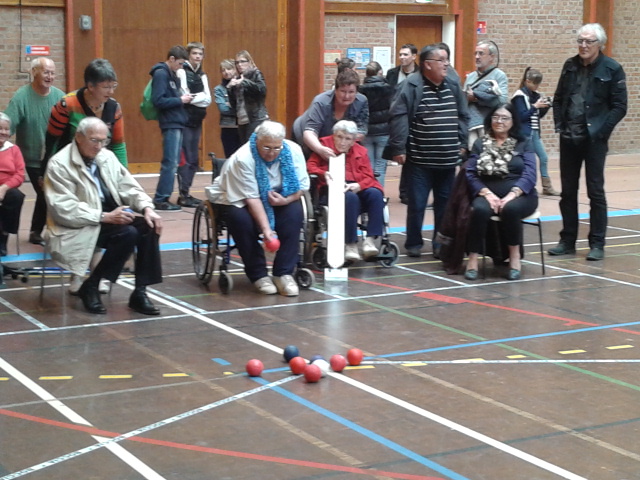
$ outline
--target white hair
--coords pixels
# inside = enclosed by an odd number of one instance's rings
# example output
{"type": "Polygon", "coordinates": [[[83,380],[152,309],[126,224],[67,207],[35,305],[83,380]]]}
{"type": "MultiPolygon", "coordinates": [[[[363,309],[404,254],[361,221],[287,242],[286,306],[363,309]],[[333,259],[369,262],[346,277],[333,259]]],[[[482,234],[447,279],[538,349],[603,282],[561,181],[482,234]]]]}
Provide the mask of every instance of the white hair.
{"type": "Polygon", "coordinates": [[[606,32],[602,26],[598,23],[590,23],[584,25],[578,30],[577,35],[578,38],[586,32],[590,32],[594,33],[599,44],[600,50],[604,50],[607,40],[607,36],[606,32]]]}
{"type": "Polygon", "coordinates": [[[76,132],[85,136],[86,136],[87,132],[96,130],[101,126],[108,130],[107,126],[99,117],[89,116],[82,119],[79,123],[76,132]]]}
{"type": "Polygon", "coordinates": [[[274,121],[266,120],[258,126],[255,130],[256,136],[258,138],[268,138],[276,140],[282,140],[285,138],[286,130],[283,124],[274,121]]]}
{"type": "Polygon", "coordinates": [[[356,123],[352,121],[348,120],[339,120],[333,127],[332,131],[335,133],[341,131],[351,135],[358,135],[358,129],[356,123]]]}
{"type": "Polygon", "coordinates": [[[10,128],[11,126],[11,118],[5,113],[4,112],[0,112],[0,122],[7,122],[9,126],[10,128]]]}

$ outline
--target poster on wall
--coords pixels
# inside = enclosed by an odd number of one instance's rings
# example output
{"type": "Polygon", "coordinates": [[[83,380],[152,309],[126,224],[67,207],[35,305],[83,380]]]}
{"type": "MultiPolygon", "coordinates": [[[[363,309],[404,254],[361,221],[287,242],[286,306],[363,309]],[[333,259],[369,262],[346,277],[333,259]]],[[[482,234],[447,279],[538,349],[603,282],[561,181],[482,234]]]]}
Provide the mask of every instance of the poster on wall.
{"type": "Polygon", "coordinates": [[[356,69],[365,69],[367,64],[371,61],[371,48],[347,48],[347,57],[353,59],[356,63],[356,69]]]}
{"type": "Polygon", "coordinates": [[[340,59],[342,56],[342,50],[338,49],[335,49],[331,50],[326,50],[325,49],[323,58],[324,62],[324,65],[335,65],[336,59],[340,59]]]}
{"type": "Polygon", "coordinates": [[[487,32],[487,22],[485,21],[477,21],[477,34],[486,34],[487,32]]]}
{"type": "Polygon", "coordinates": [[[378,62],[381,66],[384,72],[393,67],[391,57],[391,47],[373,47],[373,60],[378,62]]]}

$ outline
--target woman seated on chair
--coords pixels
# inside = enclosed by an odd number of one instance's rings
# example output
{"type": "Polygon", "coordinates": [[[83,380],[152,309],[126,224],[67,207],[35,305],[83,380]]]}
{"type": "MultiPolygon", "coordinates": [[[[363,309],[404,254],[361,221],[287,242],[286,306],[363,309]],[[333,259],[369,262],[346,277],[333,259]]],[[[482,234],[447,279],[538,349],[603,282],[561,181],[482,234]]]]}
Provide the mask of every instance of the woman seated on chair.
{"type": "Polygon", "coordinates": [[[535,187],[537,175],[535,155],[528,144],[521,136],[517,112],[510,103],[492,109],[485,120],[485,129],[487,133],[474,144],[466,169],[472,203],[472,211],[469,228],[469,252],[465,278],[469,280],[476,280],[478,276],[478,255],[482,252],[488,225],[492,216],[499,216],[501,223],[502,231],[508,247],[510,268],[506,278],[510,280],[516,280],[520,278],[521,263],[520,248],[522,241],[522,219],[534,213],[538,204],[537,193],[535,187]]]}
{"type": "MultiPolygon", "coordinates": [[[[376,245],[376,240],[382,233],[384,217],[384,205],[383,188],[376,179],[373,172],[366,148],[356,143],[358,128],[355,122],[347,120],[341,120],[333,126],[333,135],[320,138],[319,141],[322,146],[331,150],[335,156],[345,153],[345,260],[350,262],[362,259],[359,253],[357,243],[357,218],[362,213],[367,213],[368,217],[367,230],[367,235],[363,245],[363,255],[365,259],[376,257],[380,251],[376,245]]],[[[329,171],[329,160],[314,152],[307,162],[307,169],[310,174],[318,176],[321,204],[324,198],[326,203],[327,181],[332,181],[329,171]]]]}
{"type": "Polygon", "coordinates": [[[21,211],[25,195],[17,188],[24,182],[25,164],[20,148],[9,142],[11,121],[10,117],[4,113],[0,111],[0,256],[7,256],[7,240],[10,233],[16,234],[18,230],[21,211]]]}
{"type": "Polygon", "coordinates": [[[303,222],[303,209],[299,199],[309,187],[309,179],[305,167],[305,160],[300,147],[293,142],[285,140],[285,127],[278,122],[266,121],[256,128],[249,141],[226,160],[220,174],[215,180],[212,186],[207,188],[207,196],[211,202],[222,205],[222,216],[243,260],[245,273],[258,290],[265,295],[279,293],[286,296],[296,296],[300,292],[292,275],[298,262],[300,234],[303,222]],[[268,275],[265,254],[259,241],[260,235],[265,243],[271,242],[276,232],[280,245],[273,263],[273,279],[268,275]]]}

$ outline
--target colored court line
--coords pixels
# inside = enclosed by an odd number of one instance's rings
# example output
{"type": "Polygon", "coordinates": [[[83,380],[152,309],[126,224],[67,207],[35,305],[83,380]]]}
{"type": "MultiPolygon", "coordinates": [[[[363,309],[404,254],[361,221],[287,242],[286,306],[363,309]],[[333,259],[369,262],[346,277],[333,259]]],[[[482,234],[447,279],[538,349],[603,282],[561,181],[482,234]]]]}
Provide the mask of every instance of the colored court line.
{"type": "Polygon", "coordinates": [[[127,374],[123,374],[119,375],[99,375],[98,379],[130,379],[134,376],[127,374]]]}
{"type": "Polygon", "coordinates": [[[190,375],[191,374],[183,373],[166,373],[162,375],[166,378],[185,377],[189,377],[190,375]]]}
{"type": "Polygon", "coordinates": [[[73,376],[43,376],[39,377],[39,380],[47,381],[60,380],[69,380],[73,379],[73,376]]]}

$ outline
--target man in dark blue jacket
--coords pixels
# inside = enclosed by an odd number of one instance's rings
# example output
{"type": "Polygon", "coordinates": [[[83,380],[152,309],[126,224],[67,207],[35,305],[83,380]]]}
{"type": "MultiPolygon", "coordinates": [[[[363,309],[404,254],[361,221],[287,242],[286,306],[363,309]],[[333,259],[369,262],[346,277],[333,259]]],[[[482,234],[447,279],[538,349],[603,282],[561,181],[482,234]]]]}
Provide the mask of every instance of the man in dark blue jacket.
{"type": "Polygon", "coordinates": [[[183,138],[183,128],[187,125],[188,119],[184,104],[190,103],[193,97],[189,94],[183,93],[176,72],[183,67],[184,62],[188,59],[188,53],[182,45],[172,47],[169,51],[165,62],[160,62],[152,67],[150,74],[152,78],[152,101],[155,107],[159,109],[159,124],[163,138],[163,155],[158,183],[153,201],[156,210],[169,211],[178,211],[181,207],[169,201],[173,190],[174,180],[179,162],[183,138]]]}
{"type": "Polygon", "coordinates": [[[590,230],[588,236],[590,251],[586,257],[587,261],[603,260],[607,221],[607,205],[604,187],[604,170],[609,138],[613,130],[627,112],[627,92],[625,72],[620,64],[602,53],[607,39],[604,29],[598,24],[587,24],[579,28],[577,38],[578,54],[565,62],[554,97],[553,108],[556,131],[560,134],[560,169],[562,192],[559,204],[563,222],[559,244],[548,251],[550,255],[574,254],[578,231],[578,192],[581,167],[584,161],[587,192],[590,201],[590,230]]]}

